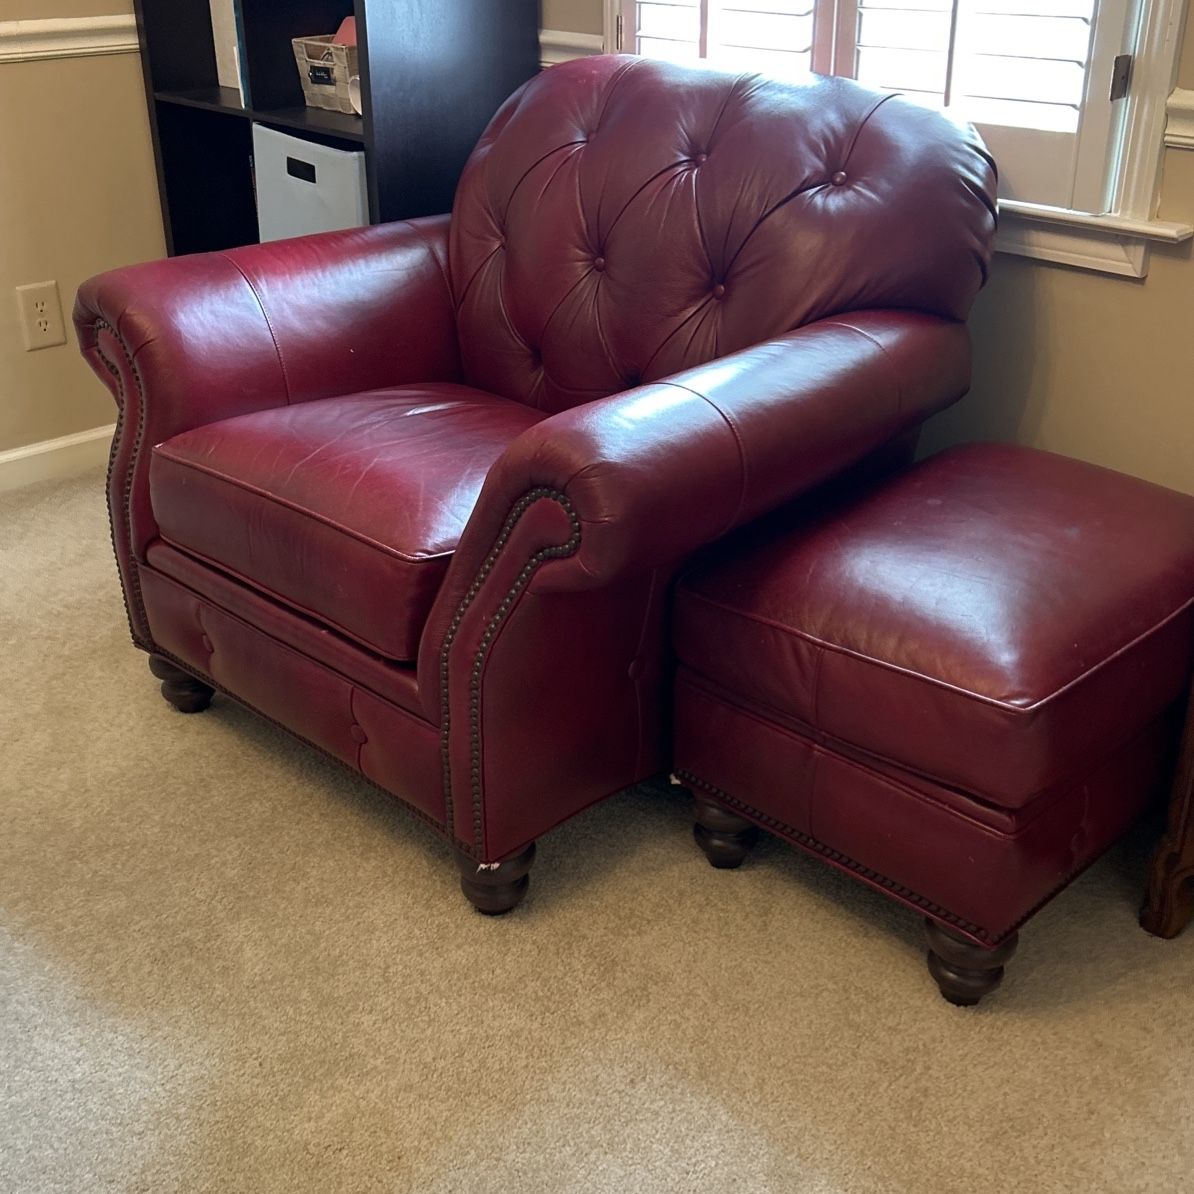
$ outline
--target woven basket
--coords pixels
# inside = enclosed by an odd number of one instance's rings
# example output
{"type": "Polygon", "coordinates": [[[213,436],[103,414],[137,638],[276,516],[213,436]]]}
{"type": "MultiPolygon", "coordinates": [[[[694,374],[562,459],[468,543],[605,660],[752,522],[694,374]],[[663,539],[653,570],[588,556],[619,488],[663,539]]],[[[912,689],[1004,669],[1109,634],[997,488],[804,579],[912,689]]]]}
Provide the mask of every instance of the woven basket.
{"type": "Polygon", "coordinates": [[[307,106],[348,113],[355,113],[349,91],[349,79],[359,74],[357,46],[333,44],[333,35],[294,38],[292,43],[307,106]]]}

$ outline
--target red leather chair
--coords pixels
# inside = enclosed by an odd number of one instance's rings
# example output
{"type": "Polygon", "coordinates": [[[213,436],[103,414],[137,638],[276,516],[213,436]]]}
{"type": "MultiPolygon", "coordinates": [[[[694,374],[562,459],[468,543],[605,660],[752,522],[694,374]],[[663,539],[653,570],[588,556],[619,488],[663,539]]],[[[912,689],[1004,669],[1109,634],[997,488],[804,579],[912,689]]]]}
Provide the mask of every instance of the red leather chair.
{"type": "Polygon", "coordinates": [[[83,352],[120,406],[108,487],[114,542],[133,636],[176,707],[198,711],[218,687],[403,799],[454,843],[467,896],[485,912],[507,911],[524,893],[536,837],[589,804],[665,767],[665,609],[672,574],[689,553],[860,462],[907,456],[921,421],[966,391],[970,358],[963,320],[986,273],[994,226],[994,169],[973,132],[919,106],[834,78],[792,83],[601,56],[556,67],[531,81],[500,110],[469,161],[450,215],[140,265],[104,274],[81,287],[75,315],[83,352]]]}

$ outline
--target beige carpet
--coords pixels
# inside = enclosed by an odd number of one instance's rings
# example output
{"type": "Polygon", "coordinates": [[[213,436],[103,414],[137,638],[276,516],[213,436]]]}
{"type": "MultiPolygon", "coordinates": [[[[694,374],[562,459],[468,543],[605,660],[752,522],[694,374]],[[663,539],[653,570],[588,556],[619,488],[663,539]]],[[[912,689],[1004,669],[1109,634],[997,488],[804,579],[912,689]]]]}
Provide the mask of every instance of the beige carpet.
{"type": "Polygon", "coordinates": [[[1134,922],[1152,830],[1142,830],[1051,905],[1028,929],[1004,987],[975,1013],[944,1005],[924,970],[917,917],[771,841],[739,873],[714,873],[695,852],[681,800],[641,793],[610,800],[543,840],[527,904],[503,921],[480,918],[461,901],[446,847],[397,804],[224,699],[196,718],[168,709],[127,636],[101,502],[100,476],[33,490],[0,501],[0,1185],[5,1194],[114,1191],[763,1192],[1184,1191],[1194,1189],[1194,935],[1166,944],[1143,935],[1134,922]]]}

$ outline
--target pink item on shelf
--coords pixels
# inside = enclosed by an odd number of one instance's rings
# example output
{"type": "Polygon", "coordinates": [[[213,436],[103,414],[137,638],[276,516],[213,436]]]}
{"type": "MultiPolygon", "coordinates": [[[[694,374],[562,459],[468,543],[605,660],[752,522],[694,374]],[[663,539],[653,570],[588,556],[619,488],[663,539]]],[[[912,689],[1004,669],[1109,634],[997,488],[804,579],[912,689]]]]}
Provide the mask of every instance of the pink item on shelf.
{"type": "Polygon", "coordinates": [[[343,19],[333,39],[333,44],[351,46],[357,46],[357,36],[354,16],[350,16],[343,19]]]}

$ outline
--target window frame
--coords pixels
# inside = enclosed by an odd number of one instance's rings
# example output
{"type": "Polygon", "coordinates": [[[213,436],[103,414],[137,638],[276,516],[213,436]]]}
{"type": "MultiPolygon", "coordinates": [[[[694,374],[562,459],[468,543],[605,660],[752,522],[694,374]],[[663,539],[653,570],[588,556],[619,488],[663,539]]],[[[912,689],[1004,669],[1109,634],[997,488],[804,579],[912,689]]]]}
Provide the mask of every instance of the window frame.
{"type": "MultiPolygon", "coordinates": [[[[1122,117],[1122,131],[1112,139],[1111,159],[1098,163],[1098,173],[1107,179],[1104,214],[1002,199],[997,251],[1128,277],[1146,277],[1151,243],[1179,243],[1194,236],[1194,224],[1159,219],[1160,183],[1166,140],[1167,105],[1174,90],[1186,17],[1187,0],[1138,0],[1133,18],[1125,23],[1122,52],[1133,54],[1131,83],[1122,117]]],[[[618,44],[620,20],[628,0],[604,0],[605,52],[623,52],[618,44]]],[[[1167,143],[1174,147],[1194,147],[1177,138],[1167,143]]],[[[1088,158],[1082,165],[1088,179],[1092,168],[1088,158]]],[[[838,7],[838,21],[842,16],[849,4],[838,7]]]]}

